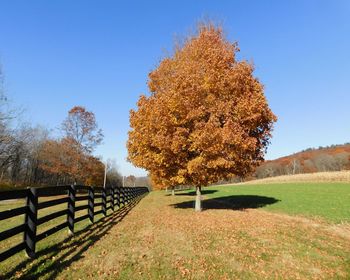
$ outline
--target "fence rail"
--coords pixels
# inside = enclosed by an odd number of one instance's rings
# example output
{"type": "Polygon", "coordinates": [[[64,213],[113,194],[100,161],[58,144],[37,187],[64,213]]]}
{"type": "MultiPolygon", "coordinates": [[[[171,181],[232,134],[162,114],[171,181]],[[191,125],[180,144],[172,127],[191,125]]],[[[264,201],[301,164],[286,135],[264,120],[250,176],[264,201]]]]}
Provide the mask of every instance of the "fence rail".
{"type": "Polygon", "coordinates": [[[26,205],[12,209],[6,210],[0,212],[0,225],[6,223],[7,219],[14,218],[24,214],[24,222],[7,230],[0,232],[0,242],[19,234],[23,234],[23,241],[6,249],[0,253],[0,262],[23,250],[25,250],[30,259],[35,257],[36,243],[57,232],[67,227],[72,235],[74,232],[74,228],[75,224],[86,219],[93,223],[95,216],[102,213],[106,217],[108,209],[115,211],[116,207],[120,208],[148,192],[148,187],[110,187],[108,188],[74,185],[69,186],[65,186],[34,188],[34,187],[23,190],[17,190],[0,192],[0,201],[15,199],[26,199],[26,205]],[[61,216],[67,216],[66,221],[58,225],[54,226],[37,235],[37,227],[61,216]],[[50,213],[42,217],[38,218],[38,211],[50,207],[62,204],[67,204],[65,209],[54,210],[50,213]],[[86,211],[86,214],[76,218],[76,212],[86,211]],[[53,199],[45,201],[39,203],[39,198],[48,197],[53,199]],[[87,204],[76,206],[76,202],[83,202],[87,204]],[[101,199],[101,202],[96,202],[97,199],[101,199]],[[102,208],[96,211],[97,206],[102,208]]]}

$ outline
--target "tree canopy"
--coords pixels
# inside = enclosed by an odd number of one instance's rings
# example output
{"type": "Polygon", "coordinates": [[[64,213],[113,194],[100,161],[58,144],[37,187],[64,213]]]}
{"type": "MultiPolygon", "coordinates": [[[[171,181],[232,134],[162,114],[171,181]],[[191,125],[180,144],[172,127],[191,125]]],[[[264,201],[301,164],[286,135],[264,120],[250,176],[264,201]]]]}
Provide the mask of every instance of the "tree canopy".
{"type": "Polygon", "coordinates": [[[88,152],[92,152],[96,145],[100,144],[103,138],[102,130],[98,128],[98,127],[94,113],[86,110],[84,107],[78,106],[74,106],[68,113],[68,115],[62,125],[62,128],[65,133],[67,138],[72,139],[86,151],[88,152]]]}
{"type": "Polygon", "coordinates": [[[173,55],[164,58],[155,70],[150,71],[148,85],[151,94],[148,96],[142,95],[137,104],[137,110],[130,111],[130,127],[128,143],[129,160],[135,165],[148,170],[153,180],[162,187],[183,184],[203,186],[234,176],[246,176],[262,161],[271,136],[273,123],[277,120],[268,105],[261,82],[254,75],[254,66],[246,61],[238,61],[235,54],[239,51],[237,43],[231,43],[225,38],[222,28],[211,24],[202,24],[195,35],[188,37],[182,46],[176,47],[173,55]]]}

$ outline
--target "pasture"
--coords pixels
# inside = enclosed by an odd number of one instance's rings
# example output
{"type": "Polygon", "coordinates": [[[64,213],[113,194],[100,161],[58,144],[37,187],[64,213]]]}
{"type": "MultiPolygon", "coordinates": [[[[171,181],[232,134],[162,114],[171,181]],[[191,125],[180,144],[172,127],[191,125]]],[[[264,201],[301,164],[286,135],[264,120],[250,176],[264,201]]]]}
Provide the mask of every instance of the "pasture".
{"type": "Polygon", "coordinates": [[[234,209],[249,208],[258,208],[272,212],[302,216],[315,219],[321,219],[328,222],[339,223],[343,223],[350,222],[350,183],[311,182],[281,183],[258,184],[258,181],[247,184],[230,185],[218,187],[209,187],[204,189],[204,193],[208,200],[204,203],[204,207],[209,208],[230,208],[234,209]]]}
{"type": "MultiPolygon", "coordinates": [[[[349,211],[350,185],[343,183],[291,183],[285,184],[241,185],[211,187],[204,189],[203,200],[204,211],[197,213],[192,210],[194,195],[191,191],[181,191],[172,196],[164,191],[153,191],[139,202],[127,215],[110,217],[111,227],[96,237],[84,229],[74,237],[60,243],[52,249],[46,248],[37,260],[25,262],[16,266],[16,273],[4,275],[9,279],[23,278],[58,279],[272,279],[348,279],[350,275],[350,244],[349,211]]],[[[1,266],[2,273],[14,269],[14,265],[1,266]]],[[[65,231],[54,235],[59,239],[67,236],[65,231]]],[[[96,224],[92,230],[99,231],[96,224]]]]}

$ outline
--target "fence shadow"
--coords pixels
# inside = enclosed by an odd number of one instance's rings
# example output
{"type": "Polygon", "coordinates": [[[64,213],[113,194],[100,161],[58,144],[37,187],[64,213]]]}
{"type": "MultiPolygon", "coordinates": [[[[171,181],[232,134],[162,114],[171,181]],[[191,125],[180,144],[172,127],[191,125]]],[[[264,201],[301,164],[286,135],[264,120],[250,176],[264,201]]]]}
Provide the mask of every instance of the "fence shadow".
{"type": "MultiPolygon", "coordinates": [[[[281,201],[273,197],[260,196],[256,195],[231,195],[233,196],[220,197],[218,198],[206,199],[202,201],[202,206],[203,210],[216,209],[223,209],[242,210],[250,208],[252,209],[265,207],[267,205],[273,204],[281,201]]],[[[180,208],[184,209],[189,208],[194,208],[194,201],[190,200],[192,201],[187,201],[170,205],[176,208],[180,208]]]]}
{"type": "Polygon", "coordinates": [[[36,259],[31,259],[27,258],[20,263],[10,271],[4,275],[0,275],[0,279],[9,279],[15,276],[16,279],[37,279],[44,277],[47,279],[55,279],[58,274],[73,263],[82,258],[83,253],[110,231],[112,227],[122,221],[123,219],[128,213],[145,195],[142,195],[128,204],[96,222],[74,234],[74,236],[68,237],[64,240],[52,246],[46,248],[36,253],[36,259]]]}

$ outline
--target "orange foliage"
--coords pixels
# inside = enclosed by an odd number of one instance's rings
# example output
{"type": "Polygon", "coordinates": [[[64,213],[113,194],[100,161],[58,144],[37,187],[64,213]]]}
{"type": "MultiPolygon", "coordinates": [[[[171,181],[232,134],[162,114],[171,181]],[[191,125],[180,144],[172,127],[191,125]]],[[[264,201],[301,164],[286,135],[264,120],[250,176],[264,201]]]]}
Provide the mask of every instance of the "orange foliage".
{"type": "Polygon", "coordinates": [[[84,172],[85,184],[87,185],[98,186],[102,186],[103,184],[103,178],[105,166],[104,165],[98,158],[92,156],[88,156],[86,159],[84,167],[84,172]]]}
{"type": "Polygon", "coordinates": [[[64,138],[60,140],[48,140],[42,144],[43,146],[40,152],[40,168],[51,174],[66,178],[71,180],[71,183],[75,182],[90,185],[101,185],[103,181],[104,167],[103,163],[98,159],[83,152],[78,144],[73,140],[68,138],[64,138]]]}
{"type": "Polygon", "coordinates": [[[137,103],[138,109],[130,111],[130,127],[128,143],[129,160],[137,166],[149,171],[153,181],[161,187],[185,184],[198,186],[207,185],[234,176],[244,176],[252,171],[263,159],[264,152],[271,136],[271,130],[276,118],[268,106],[261,83],[253,75],[254,67],[245,61],[237,61],[235,55],[238,50],[237,43],[231,44],[223,35],[222,29],[211,24],[199,26],[197,35],[189,37],[182,48],[177,48],[173,56],[163,59],[155,70],[150,73],[148,85],[152,94],[148,97],[142,95],[137,103]]]}
{"type": "Polygon", "coordinates": [[[328,147],[320,147],[316,149],[309,149],[287,156],[265,162],[256,170],[260,175],[262,174],[266,177],[284,175],[299,173],[308,173],[324,171],[337,171],[350,169],[350,144],[345,144],[343,145],[335,145],[328,147]],[[264,174],[263,171],[272,167],[276,170],[271,174],[264,174]],[[293,164],[297,166],[297,169],[293,171],[293,164]]]}

